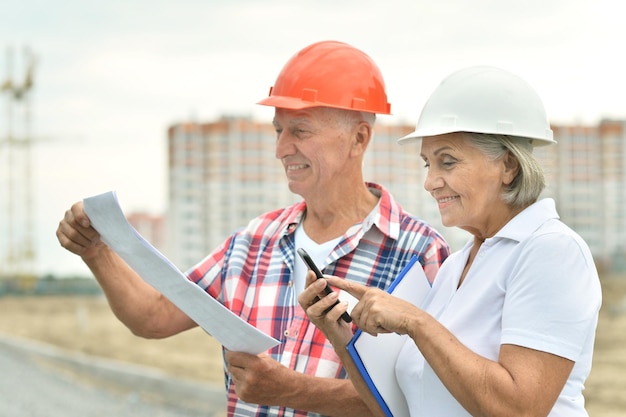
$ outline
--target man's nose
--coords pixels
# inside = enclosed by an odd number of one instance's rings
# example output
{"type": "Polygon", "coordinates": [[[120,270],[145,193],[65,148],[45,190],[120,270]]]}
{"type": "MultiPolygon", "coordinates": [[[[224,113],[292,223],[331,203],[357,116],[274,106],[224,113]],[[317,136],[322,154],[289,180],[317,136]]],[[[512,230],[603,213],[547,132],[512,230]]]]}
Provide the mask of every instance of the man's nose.
{"type": "Polygon", "coordinates": [[[293,137],[286,132],[282,131],[277,135],[276,144],[275,155],[277,159],[281,159],[288,156],[295,154],[296,150],[295,141],[294,143],[293,137]]]}

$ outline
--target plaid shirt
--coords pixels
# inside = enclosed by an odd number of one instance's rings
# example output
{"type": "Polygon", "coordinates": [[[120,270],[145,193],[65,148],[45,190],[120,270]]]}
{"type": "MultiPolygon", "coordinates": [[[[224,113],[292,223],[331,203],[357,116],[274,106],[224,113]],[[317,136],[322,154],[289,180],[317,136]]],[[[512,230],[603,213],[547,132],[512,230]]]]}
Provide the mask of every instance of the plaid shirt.
{"type": "MultiPolygon", "coordinates": [[[[332,347],[320,330],[310,323],[305,313],[298,303],[292,276],[296,254],[294,236],[297,225],[303,220],[306,205],[303,201],[288,207],[267,213],[251,221],[248,226],[236,232],[211,254],[188,273],[189,278],[232,311],[254,326],[282,342],[269,352],[272,357],[288,368],[307,374],[322,377],[347,378],[346,373],[332,347]]],[[[326,274],[349,278],[362,284],[386,289],[414,254],[417,256],[431,282],[439,267],[449,253],[449,248],[441,236],[427,224],[405,212],[380,185],[368,183],[370,190],[380,196],[379,204],[362,222],[354,225],[346,232],[320,268],[326,274]]],[[[317,414],[274,406],[270,407],[246,403],[236,397],[233,383],[226,373],[225,380],[228,396],[228,416],[313,416],[317,414]]]]}

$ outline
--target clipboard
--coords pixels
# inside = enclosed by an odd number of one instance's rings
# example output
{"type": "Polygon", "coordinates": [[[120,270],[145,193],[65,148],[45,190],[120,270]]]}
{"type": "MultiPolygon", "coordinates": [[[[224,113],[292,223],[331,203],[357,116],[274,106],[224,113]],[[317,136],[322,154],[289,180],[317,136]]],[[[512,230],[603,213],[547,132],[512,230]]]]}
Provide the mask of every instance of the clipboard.
{"type": "MultiPolygon", "coordinates": [[[[398,384],[395,373],[395,365],[397,357],[409,335],[401,335],[394,333],[379,334],[376,338],[358,329],[346,348],[379,405],[388,417],[409,417],[409,409],[405,398],[398,384]]],[[[393,295],[420,307],[430,291],[431,286],[418,260],[417,256],[413,256],[389,288],[388,292],[393,295]]]]}

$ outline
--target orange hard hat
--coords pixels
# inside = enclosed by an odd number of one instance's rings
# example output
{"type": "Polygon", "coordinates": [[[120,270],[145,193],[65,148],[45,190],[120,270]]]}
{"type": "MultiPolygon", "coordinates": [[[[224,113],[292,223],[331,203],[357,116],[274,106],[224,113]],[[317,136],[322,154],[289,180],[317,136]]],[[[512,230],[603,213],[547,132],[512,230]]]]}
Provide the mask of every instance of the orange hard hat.
{"type": "Polygon", "coordinates": [[[387,101],[383,77],[377,65],[367,54],[345,43],[334,41],[322,41],[306,47],[293,56],[286,64],[278,76],[274,86],[270,88],[269,96],[257,104],[289,109],[300,109],[319,106],[383,114],[390,114],[390,105],[387,101]]]}

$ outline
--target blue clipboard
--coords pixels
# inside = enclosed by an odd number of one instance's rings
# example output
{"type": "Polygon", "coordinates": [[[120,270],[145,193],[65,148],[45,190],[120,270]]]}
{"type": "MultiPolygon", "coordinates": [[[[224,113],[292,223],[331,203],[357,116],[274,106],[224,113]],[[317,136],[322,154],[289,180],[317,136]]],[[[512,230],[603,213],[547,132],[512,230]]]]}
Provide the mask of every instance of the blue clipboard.
{"type": "MultiPolygon", "coordinates": [[[[358,328],[353,337],[347,345],[347,350],[373,395],[387,417],[409,417],[408,406],[395,377],[395,363],[398,355],[404,344],[408,339],[408,335],[399,335],[394,333],[380,334],[376,337],[365,333],[358,328]]],[[[417,306],[421,305],[424,299],[430,291],[431,286],[423,271],[416,255],[409,262],[390,286],[388,292],[417,306]]]]}

